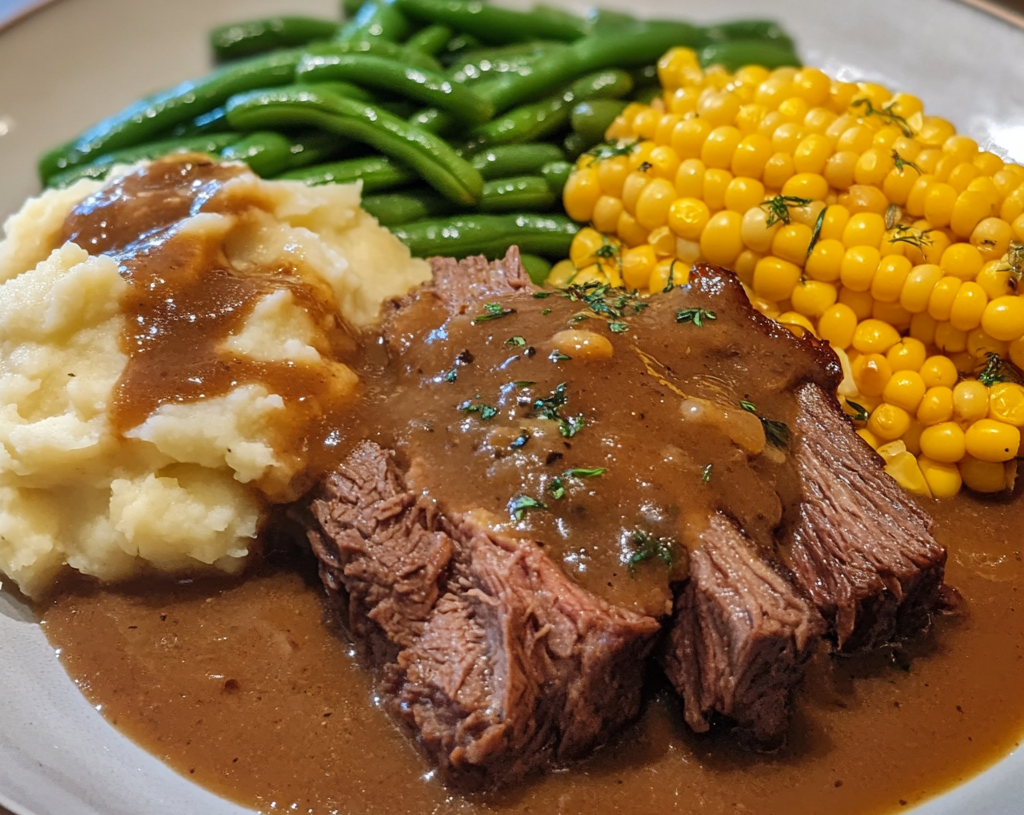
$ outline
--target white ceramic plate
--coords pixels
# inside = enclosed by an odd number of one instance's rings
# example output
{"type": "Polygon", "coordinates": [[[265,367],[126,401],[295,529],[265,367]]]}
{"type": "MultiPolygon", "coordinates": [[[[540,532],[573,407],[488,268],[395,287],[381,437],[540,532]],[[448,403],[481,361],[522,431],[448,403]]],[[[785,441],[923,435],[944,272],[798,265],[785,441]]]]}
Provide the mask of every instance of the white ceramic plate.
{"type": "MultiPolygon", "coordinates": [[[[72,136],[141,95],[204,72],[209,66],[204,34],[211,25],[277,12],[335,14],[337,0],[60,0],[0,31],[0,219],[17,209],[25,197],[38,191],[34,168],[38,153],[72,136]]],[[[634,0],[627,5],[633,13],[684,16],[703,21],[772,14],[796,36],[803,59],[845,79],[872,79],[921,96],[928,111],[947,117],[986,147],[1021,162],[1024,156],[1024,31],[952,0],[862,0],[840,3],[823,0],[725,0],[703,4],[663,0],[634,0]]],[[[119,735],[94,711],[67,678],[28,610],[0,590],[0,803],[19,815],[240,815],[247,811],[204,792],[119,735]]],[[[914,810],[914,815],[1020,815],[1024,808],[1024,749],[1019,749],[987,772],[959,788],[914,810]]],[[[0,0],[0,16],[32,4],[35,0],[0,0]]]]}

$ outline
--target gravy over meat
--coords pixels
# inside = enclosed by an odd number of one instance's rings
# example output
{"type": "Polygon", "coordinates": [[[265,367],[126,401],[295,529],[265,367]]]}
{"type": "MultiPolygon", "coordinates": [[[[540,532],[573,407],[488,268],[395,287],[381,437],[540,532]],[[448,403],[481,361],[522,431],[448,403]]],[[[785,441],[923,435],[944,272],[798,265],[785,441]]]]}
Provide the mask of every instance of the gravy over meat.
{"type": "MultiPolygon", "coordinates": [[[[72,581],[42,610],[44,629],[83,692],[123,731],[190,778],[254,808],[314,813],[669,812],[862,815],[900,810],[981,769],[1019,741],[1024,717],[1024,629],[1019,591],[1024,584],[1019,538],[1024,506],[1020,498],[1002,503],[967,498],[928,507],[938,517],[937,537],[951,549],[948,580],[965,594],[967,614],[939,621],[931,635],[894,655],[835,659],[820,651],[807,672],[787,748],[771,757],[739,753],[727,735],[699,737],[686,732],[672,694],[654,690],[641,720],[580,766],[501,793],[457,797],[444,788],[372,700],[371,682],[320,619],[319,592],[301,565],[272,565],[243,580],[156,580],[109,589],[72,581]]],[[[312,462],[305,475],[313,479],[355,439],[371,435],[406,458],[414,488],[445,484],[456,512],[478,506],[496,529],[544,542],[548,554],[590,592],[649,614],[664,614],[671,604],[670,580],[685,577],[686,555],[703,517],[721,508],[739,521],[756,544],[770,551],[788,497],[798,490],[785,451],[767,437],[793,427],[793,383],[818,379],[826,387],[836,372],[740,344],[709,314],[646,325],[653,313],[625,297],[610,315],[577,298],[521,294],[454,319],[414,308],[357,359],[340,326],[327,327],[347,361],[359,370],[366,390],[359,407],[332,401],[330,383],[290,379],[282,395],[299,414],[279,431],[312,462]],[[708,332],[714,353],[659,360],[659,331],[708,332]],[[382,364],[383,349],[401,352],[399,370],[382,364]],[[742,378],[741,351],[758,376],[742,378]],[[682,401],[683,416],[654,407],[682,401]],[[422,417],[448,413],[451,420],[437,424],[422,417]],[[719,374],[727,357],[734,374],[719,374]],[[673,496],[689,496],[684,510],[673,496]]],[[[104,193],[75,210],[64,235],[116,255],[134,286],[124,343],[131,360],[116,393],[114,421],[124,431],[161,404],[222,393],[240,381],[280,382],[272,365],[224,366],[213,352],[268,286],[289,287],[322,323],[326,296],[286,269],[242,281],[197,243],[176,239],[170,223],[185,214],[243,207],[229,195],[232,170],[196,162],[156,162],[156,176],[126,176],[120,194],[104,193]],[[179,268],[199,262],[222,270],[200,284],[179,268]],[[128,234],[117,226],[140,214],[148,228],[128,234]],[[182,195],[160,197],[168,185],[182,195]]]]}

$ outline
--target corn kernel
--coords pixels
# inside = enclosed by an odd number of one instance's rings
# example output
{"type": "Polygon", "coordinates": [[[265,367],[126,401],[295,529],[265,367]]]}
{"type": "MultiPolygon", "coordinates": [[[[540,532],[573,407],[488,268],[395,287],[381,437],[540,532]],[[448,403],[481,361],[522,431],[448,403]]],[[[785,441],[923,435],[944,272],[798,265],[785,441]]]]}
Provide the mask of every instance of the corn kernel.
{"type": "Polygon", "coordinates": [[[657,258],[653,247],[649,243],[637,247],[626,249],[622,252],[622,275],[625,286],[632,290],[641,290],[647,288],[651,274],[657,262],[657,258]]]}
{"type": "Polygon", "coordinates": [[[681,162],[678,156],[672,148],[666,144],[660,144],[650,151],[648,162],[652,165],[649,171],[654,177],[673,181],[681,162]]]}
{"type": "Polygon", "coordinates": [[[899,334],[891,325],[875,319],[868,319],[859,323],[854,333],[852,344],[855,349],[865,354],[884,354],[900,340],[899,334]]]}
{"type": "Polygon", "coordinates": [[[802,265],[807,257],[807,252],[812,234],[811,229],[803,224],[791,223],[782,227],[776,234],[772,243],[772,253],[778,257],[798,265],[802,265]]]}
{"type": "Polygon", "coordinates": [[[563,196],[566,211],[570,218],[583,222],[587,222],[591,220],[595,203],[602,193],[597,171],[590,167],[583,169],[577,169],[572,173],[566,183],[563,196]]]}
{"type": "Polygon", "coordinates": [[[826,162],[821,174],[833,188],[840,190],[846,190],[855,183],[854,176],[859,154],[851,149],[833,153],[826,162]]]}
{"type": "Polygon", "coordinates": [[[881,258],[878,249],[872,246],[860,245],[847,249],[842,262],[840,271],[842,284],[853,291],[864,292],[869,291],[872,280],[881,258]]]}
{"type": "Polygon", "coordinates": [[[835,146],[836,151],[850,151],[860,155],[872,147],[873,139],[873,133],[871,129],[863,124],[856,124],[846,130],[838,136],[835,146]]]}
{"type": "Polygon", "coordinates": [[[949,225],[958,196],[957,190],[945,183],[937,182],[929,187],[925,196],[924,207],[924,216],[933,226],[942,227],[949,225]]]}
{"type": "Polygon", "coordinates": [[[992,207],[989,197],[983,193],[970,190],[965,190],[959,194],[951,214],[949,225],[954,234],[961,238],[969,238],[980,222],[992,215],[992,207]]]}
{"type": "Polygon", "coordinates": [[[805,269],[808,277],[814,280],[826,282],[834,282],[840,280],[842,262],[846,252],[846,246],[841,242],[834,239],[827,239],[818,241],[806,261],[805,269]]]}
{"type": "Polygon", "coordinates": [[[966,281],[960,288],[955,296],[949,318],[952,326],[960,331],[969,332],[979,326],[988,301],[987,295],[982,287],[974,281],[966,281]]]}
{"type": "Polygon", "coordinates": [[[967,429],[965,435],[966,450],[968,454],[982,461],[995,462],[1004,462],[1016,457],[1020,447],[1021,433],[1017,427],[994,419],[984,418],[972,423],[967,429]]]}
{"type": "Polygon", "coordinates": [[[981,318],[981,325],[984,330],[995,339],[1009,342],[1024,336],[1024,298],[1017,295],[995,297],[987,303],[981,318]]]}
{"type": "Polygon", "coordinates": [[[823,201],[827,196],[829,189],[829,184],[822,175],[806,172],[798,172],[785,181],[781,191],[784,196],[807,199],[813,201],[823,201]]]}
{"type": "Polygon", "coordinates": [[[624,210],[619,217],[615,232],[627,246],[638,246],[648,242],[649,231],[640,226],[631,213],[624,210]]]}
{"type": "Polygon", "coordinates": [[[913,494],[929,498],[933,497],[931,490],[915,456],[911,452],[905,451],[892,456],[892,460],[887,462],[884,470],[905,490],[913,494]]]}
{"type": "Polygon", "coordinates": [[[1011,361],[1020,369],[1024,369],[1024,336],[1009,343],[1008,354],[1011,361]]]}
{"type": "Polygon", "coordinates": [[[992,493],[999,492],[1007,487],[1006,469],[1003,463],[982,461],[970,456],[965,456],[958,464],[959,469],[964,485],[973,490],[982,493],[992,493]]]}
{"type": "Polygon", "coordinates": [[[855,313],[859,321],[871,318],[872,316],[874,302],[869,291],[856,291],[847,287],[839,288],[839,302],[849,306],[855,313]]]}
{"type": "Polygon", "coordinates": [[[899,300],[903,287],[913,268],[911,262],[906,258],[895,254],[882,258],[872,279],[871,288],[872,296],[877,300],[884,303],[895,303],[899,300]]]}
{"type": "Polygon", "coordinates": [[[946,182],[961,194],[968,189],[969,184],[978,177],[979,171],[973,164],[964,162],[957,164],[951,169],[946,178],[946,182]]]}
{"type": "Polygon", "coordinates": [[[640,225],[649,230],[658,228],[666,223],[668,219],[669,210],[676,197],[676,191],[673,184],[662,178],[653,178],[647,185],[643,187],[636,201],[635,217],[640,225]]]}
{"type": "Polygon", "coordinates": [[[953,393],[951,388],[946,386],[933,386],[926,390],[916,411],[916,417],[923,426],[929,426],[952,420],[954,410],[953,405],[953,393]]]}
{"type": "Polygon", "coordinates": [[[786,311],[775,318],[777,322],[785,327],[797,336],[802,336],[806,333],[814,334],[814,328],[812,323],[805,316],[793,311],[786,311]]]}
{"type": "Polygon", "coordinates": [[[751,208],[759,205],[765,198],[765,189],[763,184],[755,178],[743,177],[733,177],[726,188],[724,196],[724,208],[743,214],[751,208]]]}
{"type": "Polygon", "coordinates": [[[934,285],[928,303],[928,312],[936,321],[944,321],[949,319],[953,303],[957,293],[963,282],[958,278],[951,275],[946,275],[934,285]]]}
{"type": "Polygon", "coordinates": [[[725,90],[714,92],[702,98],[697,107],[697,115],[706,118],[713,126],[732,125],[739,111],[741,103],[739,97],[733,92],[725,90]]]}
{"type": "Polygon", "coordinates": [[[734,263],[733,269],[740,281],[748,286],[752,286],[754,272],[757,262],[761,259],[761,255],[748,249],[744,249],[739,255],[734,263]]]}
{"type": "Polygon", "coordinates": [[[925,205],[930,188],[938,182],[935,176],[927,172],[915,180],[908,195],[904,205],[908,213],[915,217],[920,217],[924,215],[925,211],[925,205]]]}
{"type": "Polygon", "coordinates": [[[969,239],[971,244],[978,250],[985,262],[996,260],[1006,254],[1013,236],[1012,230],[1007,222],[1000,218],[988,217],[980,221],[971,234],[969,239]]]}
{"type": "Polygon", "coordinates": [[[966,448],[964,432],[956,422],[948,421],[925,427],[921,435],[920,442],[922,454],[935,461],[942,463],[957,463],[963,458],[966,448]]]}
{"type": "Polygon", "coordinates": [[[671,146],[682,161],[693,158],[700,158],[705,141],[712,130],[712,124],[703,118],[685,119],[677,124],[672,133],[671,146]]]}
{"type": "Polygon", "coordinates": [[[861,354],[852,361],[853,374],[859,390],[863,395],[876,397],[881,396],[888,381],[892,375],[891,367],[885,357],[879,353],[861,354]]]}
{"type": "MultiPolygon", "coordinates": [[[[987,262],[977,276],[976,281],[983,287],[990,300],[1010,295],[1013,291],[1011,287],[1011,273],[1009,267],[997,260],[987,262]]],[[[988,305],[985,312],[989,311],[988,305]]],[[[991,314],[995,316],[995,310],[991,314]]]]}
{"type": "Polygon", "coordinates": [[[1009,343],[994,339],[981,328],[978,327],[968,332],[966,353],[974,360],[986,359],[990,353],[1002,357],[1006,357],[1009,343]]]}
{"type": "Polygon", "coordinates": [[[954,243],[943,251],[939,265],[948,274],[954,275],[962,280],[974,280],[980,272],[984,262],[981,255],[975,247],[967,243],[954,243]]]}
{"type": "Polygon", "coordinates": [[[726,266],[730,266],[744,248],[741,236],[742,216],[738,213],[726,210],[715,214],[709,220],[700,238],[700,247],[702,255],[711,263],[726,266]]]}
{"type": "Polygon", "coordinates": [[[906,371],[918,372],[926,360],[927,355],[926,346],[920,341],[911,337],[903,337],[889,349],[886,355],[893,372],[906,371]]]}
{"type": "Polygon", "coordinates": [[[987,387],[977,380],[964,380],[954,385],[953,392],[954,412],[957,417],[966,422],[973,422],[987,416],[989,408],[989,392],[987,387]]]}
{"type": "Polygon", "coordinates": [[[938,323],[928,314],[925,312],[912,315],[909,331],[910,336],[929,346],[934,344],[935,335],[938,323]]]}
{"type": "Polygon", "coordinates": [[[730,125],[723,125],[714,128],[708,135],[701,149],[700,158],[708,168],[726,169],[731,166],[733,156],[738,145],[743,137],[739,130],[730,125]]]}
{"type": "Polygon", "coordinates": [[[954,464],[934,461],[923,455],[918,455],[918,464],[934,498],[941,499],[953,497],[958,493],[962,485],[962,479],[958,467],[954,464]]]}
{"type": "Polygon", "coordinates": [[[955,354],[965,351],[967,346],[967,337],[966,333],[955,328],[948,322],[939,322],[936,326],[933,342],[937,349],[947,354],[955,354]]]}
{"type": "Polygon", "coordinates": [[[675,186],[679,197],[702,199],[704,188],[704,179],[706,172],[706,166],[698,159],[693,158],[682,161],[677,171],[675,179],[675,186]]]}
{"type": "Polygon", "coordinates": [[[781,227],[781,223],[777,221],[768,227],[768,215],[762,207],[758,206],[750,209],[744,214],[741,229],[741,237],[746,247],[756,252],[763,254],[770,251],[775,235],[781,227]]]}
{"type": "Polygon", "coordinates": [[[566,259],[555,264],[550,271],[545,281],[546,285],[558,288],[563,288],[569,285],[578,271],[574,263],[570,260],[566,259]]]}
{"type": "Polygon", "coordinates": [[[614,233],[617,228],[618,220],[624,209],[621,198],[608,195],[601,195],[595,204],[591,218],[594,228],[603,233],[608,234],[614,233]]]}
{"type": "Polygon", "coordinates": [[[870,446],[876,450],[884,443],[866,428],[860,428],[855,432],[870,446]]]}
{"type": "Polygon", "coordinates": [[[727,170],[718,168],[708,168],[704,176],[703,198],[712,212],[716,212],[725,208],[725,193],[734,176],[727,170]]]}
{"type": "Polygon", "coordinates": [[[757,134],[745,135],[734,151],[730,167],[732,172],[736,176],[743,176],[755,179],[761,179],[767,162],[774,152],[769,139],[757,134]]]}
{"type": "Polygon", "coordinates": [[[593,165],[596,170],[601,188],[608,196],[621,197],[623,186],[630,171],[628,160],[625,156],[616,156],[597,162],[593,165]]]}
{"type": "Polygon", "coordinates": [[[894,167],[894,161],[889,151],[873,147],[864,151],[858,160],[854,173],[855,184],[881,187],[885,178],[894,167]]]}
{"type": "Polygon", "coordinates": [[[1004,382],[993,385],[990,392],[988,417],[1015,427],[1024,427],[1024,387],[1016,383],[1010,382],[1004,382]]]}
{"type": "Polygon", "coordinates": [[[824,310],[818,324],[818,336],[829,341],[832,346],[842,349],[846,349],[851,345],[854,332],[857,325],[857,316],[849,306],[841,303],[837,303],[824,310]]]}
{"type": "Polygon", "coordinates": [[[931,264],[923,264],[914,267],[908,276],[901,291],[899,301],[902,306],[912,313],[924,312],[927,308],[932,291],[937,283],[943,278],[943,271],[939,266],[931,264]]]}
{"type": "Polygon", "coordinates": [[[913,167],[906,166],[902,169],[894,168],[887,174],[882,184],[882,191],[891,202],[900,206],[906,205],[909,199],[910,194],[921,174],[913,167]]]}
{"type": "Polygon", "coordinates": [[[787,153],[776,152],[767,160],[763,173],[763,181],[768,189],[781,189],[787,180],[795,174],[795,166],[791,155],[787,153]]]}
{"type": "Polygon", "coordinates": [[[956,385],[958,378],[958,372],[955,366],[949,358],[942,355],[934,355],[925,360],[921,367],[920,372],[928,388],[943,386],[951,389],[956,385]]]}
{"type": "Polygon", "coordinates": [[[893,404],[883,403],[872,411],[868,421],[867,428],[878,438],[885,441],[892,441],[899,438],[910,428],[910,417],[906,410],[893,404]]]}
{"type": "Polygon", "coordinates": [[[622,199],[625,210],[631,214],[635,215],[637,203],[641,193],[652,180],[646,172],[635,170],[628,175],[623,186],[622,199]]]}
{"type": "Polygon", "coordinates": [[[788,299],[801,276],[800,267],[783,259],[768,256],[761,259],[755,268],[753,280],[753,289],[760,296],[770,300],[778,301],[788,299]]]}
{"type": "Polygon", "coordinates": [[[881,190],[871,185],[854,184],[845,192],[838,197],[838,203],[846,207],[851,213],[870,212],[882,216],[887,210],[890,203],[881,190]]]}
{"type": "Polygon", "coordinates": [[[778,126],[772,136],[772,146],[774,151],[785,153],[792,155],[804,137],[803,127],[789,119],[784,112],[780,110],[780,112],[787,120],[778,126]]]}
{"type": "Polygon", "coordinates": [[[909,330],[914,316],[897,303],[887,303],[873,300],[871,318],[879,320],[890,325],[900,333],[905,332],[909,330]]]}
{"type": "Polygon", "coordinates": [[[791,303],[795,311],[807,317],[820,317],[828,309],[836,304],[838,294],[835,286],[829,283],[813,280],[802,280],[796,285],[791,295],[791,303]]]}

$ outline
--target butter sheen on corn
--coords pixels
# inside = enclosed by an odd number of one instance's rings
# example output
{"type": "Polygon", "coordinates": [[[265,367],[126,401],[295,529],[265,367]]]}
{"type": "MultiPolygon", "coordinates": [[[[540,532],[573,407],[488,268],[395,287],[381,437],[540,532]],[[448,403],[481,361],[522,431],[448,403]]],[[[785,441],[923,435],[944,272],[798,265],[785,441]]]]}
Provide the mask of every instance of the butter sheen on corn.
{"type": "Polygon", "coordinates": [[[838,394],[858,420],[859,433],[882,455],[889,473],[912,493],[948,498],[965,486],[982,493],[1013,488],[1024,420],[1024,387],[1003,377],[1002,361],[1024,369],[1024,168],[983,150],[941,118],[925,115],[920,99],[873,83],[844,83],[814,69],[744,67],[733,74],[716,65],[702,70],[692,49],[668,51],[658,65],[663,94],[648,105],[630,104],[605,135],[618,148],[582,156],[564,188],[564,205],[571,218],[593,225],[578,232],[567,260],[555,265],[547,281],[555,286],[594,280],[651,293],[661,292],[670,280],[684,284],[691,263],[705,261],[734,269],[755,308],[799,334],[806,331],[831,342],[846,372],[838,394]]]}

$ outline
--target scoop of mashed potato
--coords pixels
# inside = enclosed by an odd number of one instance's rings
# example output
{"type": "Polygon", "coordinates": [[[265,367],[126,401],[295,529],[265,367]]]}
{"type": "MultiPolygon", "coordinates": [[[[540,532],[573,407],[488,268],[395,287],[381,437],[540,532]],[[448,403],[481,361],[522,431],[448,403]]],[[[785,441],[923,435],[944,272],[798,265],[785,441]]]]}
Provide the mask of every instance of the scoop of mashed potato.
{"type": "MultiPolygon", "coordinates": [[[[274,431],[286,401],[266,383],[248,382],[214,397],[161,405],[128,432],[117,432],[110,419],[115,387],[129,363],[122,343],[126,316],[123,304],[129,288],[116,260],[70,242],[58,245],[65,220],[75,206],[102,186],[86,179],[65,190],[45,192],[8,220],[0,247],[0,570],[28,596],[40,596],[67,566],[110,582],[131,577],[144,568],[175,570],[209,567],[237,572],[250,552],[268,502],[288,499],[288,482],[302,462],[276,448],[274,431]]],[[[233,184],[248,185],[261,206],[258,219],[199,213],[179,227],[217,239],[237,274],[298,258],[322,280],[347,324],[364,327],[375,321],[383,300],[401,295],[429,276],[429,268],[360,208],[358,186],[307,187],[299,182],[265,182],[246,172],[233,184]]],[[[224,344],[225,355],[322,369],[342,388],[352,388],[355,373],[328,357],[311,318],[285,289],[266,294],[224,344]]]]}

